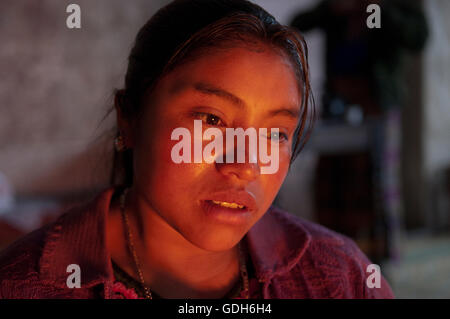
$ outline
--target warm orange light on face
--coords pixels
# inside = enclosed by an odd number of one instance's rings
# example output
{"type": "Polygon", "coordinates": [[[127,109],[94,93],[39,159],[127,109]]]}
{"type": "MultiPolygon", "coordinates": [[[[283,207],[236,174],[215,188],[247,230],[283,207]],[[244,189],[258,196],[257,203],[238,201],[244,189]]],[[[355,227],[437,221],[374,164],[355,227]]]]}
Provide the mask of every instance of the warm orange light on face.
{"type": "MultiPolygon", "coordinates": [[[[208,250],[224,250],[234,246],[258,219],[266,212],[276,195],[287,173],[290,161],[292,138],[298,119],[300,100],[296,78],[289,62],[278,54],[270,50],[255,52],[242,48],[235,48],[227,51],[219,51],[192,61],[175,69],[158,83],[144,113],[134,151],[135,161],[135,185],[145,197],[153,212],[162,216],[165,221],[191,243],[208,250]],[[177,142],[170,138],[174,129],[183,127],[194,133],[194,122],[197,118],[203,121],[202,133],[209,128],[216,128],[225,134],[227,128],[255,128],[257,132],[261,128],[278,128],[288,140],[279,142],[279,168],[274,174],[261,174],[259,163],[223,163],[209,162],[174,163],[171,156],[172,149],[177,142]],[[251,208],[246,216],[237,217],[227,210],[216,207],[214,202],[232,203],[251,208]],[[198,116],[199,112],[210,113],[212,117],[198,116]]],[[[202,147],[206,147],[207,141],[203,141],[202,147]]]]}

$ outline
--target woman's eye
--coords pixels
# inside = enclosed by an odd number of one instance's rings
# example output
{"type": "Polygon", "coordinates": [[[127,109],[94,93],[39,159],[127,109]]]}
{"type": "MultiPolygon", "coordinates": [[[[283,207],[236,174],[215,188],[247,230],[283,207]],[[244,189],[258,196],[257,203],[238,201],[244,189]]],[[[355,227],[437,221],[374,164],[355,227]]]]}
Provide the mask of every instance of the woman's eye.
{"type": "Polygon", "coordinates": [[[224,124],[224,123],[221,118],[212,114],[208,113],[198,113],[196,114],[197,118],[201,119],[205,124],[215,126],[223,126],[224,124]]]}
{"type": "Polygon", "coordinates": [[[288,139],[287,135],[284,133],[276,132],[272,132],[268,138],[272,141],[277,142],[279,142],[284,141],[288,139]]]}

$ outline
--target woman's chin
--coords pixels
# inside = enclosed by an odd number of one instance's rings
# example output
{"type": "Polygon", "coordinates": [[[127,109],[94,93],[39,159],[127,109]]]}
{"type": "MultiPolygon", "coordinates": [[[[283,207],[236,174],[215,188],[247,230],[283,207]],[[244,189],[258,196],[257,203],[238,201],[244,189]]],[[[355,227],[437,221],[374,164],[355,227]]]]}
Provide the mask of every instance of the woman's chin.
{"type": "Polygon", "coordinates": [[[245,234],[238,234],[234,233],[232,234],[228,233],[224,233],[220,236],[217,232],[199,237],[200,236],[186,236],[184,237],[194,245],[204,250],[215,252],[226,251],[231,249],[236,246],[245,234]]]}

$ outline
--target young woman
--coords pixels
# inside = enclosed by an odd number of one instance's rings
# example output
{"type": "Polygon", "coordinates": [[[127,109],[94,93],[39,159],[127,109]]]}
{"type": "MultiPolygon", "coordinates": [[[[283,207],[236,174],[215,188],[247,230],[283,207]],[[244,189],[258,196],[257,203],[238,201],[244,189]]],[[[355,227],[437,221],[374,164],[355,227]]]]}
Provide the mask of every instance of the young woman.
{"type": "Polygon", "coordinates": [[[69,211],[54,223],[29,235],[11,246],[0,257],[0,296],[7,298],[389,298],[393,295],[382,275],[376,287],[367,284],[369,261],[350,239],[320,226],[303,220],[271,206],[292,162],[305,142],[313,117],[305,41],[294,30],[281,25],[262,8],[244,0],[178,0],[161,9],[140,30],[130,55],[124,88],[116,92],[115,101],[118,131],[116,140],[115,172],[112,185],[89,203],[69,211]],[[250,136],[239,148],[224,138],[231,128],[253,129],[257,133],[258,149],[268,149],[276,169],[263,173],[268,161],[261,153],[250,152],[250,136]],[[205,151],[209,142],[204,133],[209,130],[217,140],[223,132],[223,144],[210,153],[205,151]],[[180,148],[181,136],[192,134],[188,147],[180,148]],[[234,160],[234,150],[239,158],[239,150],[244,150],[244,161],[234,160]],[[182,156],[183,162],[173,157],[182,156]]]}

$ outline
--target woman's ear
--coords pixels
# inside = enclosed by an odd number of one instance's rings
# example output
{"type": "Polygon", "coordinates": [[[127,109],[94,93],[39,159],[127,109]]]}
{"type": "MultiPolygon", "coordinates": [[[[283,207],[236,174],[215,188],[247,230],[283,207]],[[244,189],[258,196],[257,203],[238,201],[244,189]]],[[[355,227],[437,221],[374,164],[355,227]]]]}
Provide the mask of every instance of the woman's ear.
{"type": "Polygon", "coordinates": [[[124,141],[124,145],[126,149],[132,148],[134,144],[133,131],[132,119],[128,116],[124,110],[127,106],[124,96],[125,96],[125,89],[120,89],[115,94],[114,105],[116,112],[117,124],[118,130],[122,136],[124,141]]]}

